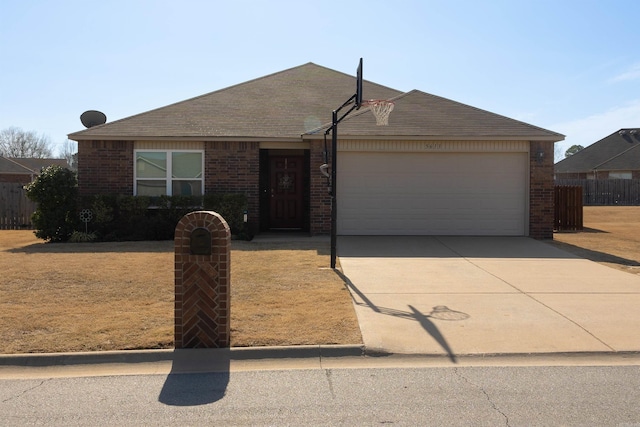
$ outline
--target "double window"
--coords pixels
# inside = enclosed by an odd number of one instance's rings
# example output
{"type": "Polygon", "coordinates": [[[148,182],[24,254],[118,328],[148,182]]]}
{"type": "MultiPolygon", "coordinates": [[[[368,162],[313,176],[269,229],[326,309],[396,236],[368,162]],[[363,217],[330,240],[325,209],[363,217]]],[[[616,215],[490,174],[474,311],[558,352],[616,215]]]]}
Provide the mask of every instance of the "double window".
{"type": "Polygon", "coordinates": [[[135,150],[135,195],[142,196],[159,196],[163,195],[174,196],[178,195],[191,196],[202,196],[204,186],[203,178],[204,174],[203,152],[199,150],[186,151],[170,150],[135,150]]]}

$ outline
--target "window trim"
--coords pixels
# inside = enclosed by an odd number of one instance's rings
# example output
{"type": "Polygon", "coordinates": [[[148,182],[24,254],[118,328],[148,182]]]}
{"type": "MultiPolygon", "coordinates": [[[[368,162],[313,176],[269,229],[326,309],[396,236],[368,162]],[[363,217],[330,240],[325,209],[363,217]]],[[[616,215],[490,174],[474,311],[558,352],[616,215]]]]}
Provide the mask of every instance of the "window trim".
{"type": "MultiPolygon", "coordinates": [[[[137,183],[139,179],[138,177],[137,164],[137,157],[138,153],[152,152],[159,153],[166,153],[167,165],[167,176],[164,178],[140,178],[140,180],[150,180],[165,181],[166,185],[165,188],[166,196],[175,196],[172,194],[173,184],[173,180],[184,180],[184,178],[172,178],[173,167],[172,163],[173,159],[173,153],[201,153],[201,177],[200,177],[202,192],[203,196],[205,193],[205,154],[203,149],[134,149],[133,164],[133,195],[137,197],[137,183]]],[[[193,178],[189,180],[198,180],[198,178],[193,178]]]]}

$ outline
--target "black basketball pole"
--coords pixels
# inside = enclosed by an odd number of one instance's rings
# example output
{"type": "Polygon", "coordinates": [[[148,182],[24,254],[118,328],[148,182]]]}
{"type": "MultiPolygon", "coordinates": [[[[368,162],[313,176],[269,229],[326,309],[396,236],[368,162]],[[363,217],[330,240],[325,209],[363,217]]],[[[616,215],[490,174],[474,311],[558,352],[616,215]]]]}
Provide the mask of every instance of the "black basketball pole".
{"type": "Polygon", "coordinates": [[[332,112],[332,126],[326,131],[332,133],[332,141],[331,172],[331,268],[336,268],[337,248],[337,176],[337,134],[338,124],[350,113],[359,106],[356,101],[357,99],[357,93],[350,98],[341,106],[332,112]],[[338,118],[338,114],[340,110],[351,103],[355,103],[345,114],[338,118]]]}
{"type": "Polygon", "coordinates": [[[331,268],[336,269],[337,247],[337,150],[337,132],[338,124],[349,114],[355,109],[359,109],[362,102],[362,59],[361,57],[357,71],[356,88],[356,93],[338,108],[332,112],[332,125],[325,133],[325,137],[328,132],[332,132],[331,181],[331,268]],[[338,114],[343,108],[349,104],[353,104],[350,109],[345,112],[342,116],[338,118],[338,114]]]}
{"type": "Polygon", "coordinates": [[[331,129],[332,135],[331,173],[331,266],[332,270],[336,267],[337,249],[337,195],[336,197],[337,189],[336,185],[337,183],[337,130],[338,120],[337,116],[338,110],[334,110],[332,113],[332,125],[331,129]]]}

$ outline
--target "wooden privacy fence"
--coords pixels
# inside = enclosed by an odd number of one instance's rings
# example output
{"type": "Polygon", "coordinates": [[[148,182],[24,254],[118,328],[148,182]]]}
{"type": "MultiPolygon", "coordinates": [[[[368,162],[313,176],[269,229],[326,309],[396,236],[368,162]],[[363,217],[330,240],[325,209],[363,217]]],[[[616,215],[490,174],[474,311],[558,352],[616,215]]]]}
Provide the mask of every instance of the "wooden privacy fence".
{"type": "Polygon", "coordinates": [[[0,182],[0,229],[10,230],[13,229],[28,229],[32,228],[31,220],[31,216],[36,209],[36,204],[28,199],[22,183],[16,183],[0,182]]]}
{"type": "Polygon", "coordinates": [[[634,206],[640,206],[640,179],[601,179],[597,180],[587,179],[563,179],[556,180],[555,184],[561,186],[581,186],[583,189],[583,206],[613,206],[617,205],[634,206]]]}
{"type": "Polygon", "coordinates": [[[555,186],[554,221],[554,229],[558,231],[575,231],[583,229],[583,215],[582,186],[555,186]]]}

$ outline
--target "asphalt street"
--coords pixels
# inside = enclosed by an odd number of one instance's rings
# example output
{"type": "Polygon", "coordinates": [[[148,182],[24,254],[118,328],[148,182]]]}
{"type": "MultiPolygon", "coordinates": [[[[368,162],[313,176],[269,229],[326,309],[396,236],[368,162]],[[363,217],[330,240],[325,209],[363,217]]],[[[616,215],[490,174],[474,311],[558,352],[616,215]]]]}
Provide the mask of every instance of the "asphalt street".
{"type": "Polygon", "coordinates": [[[574,366],[450,367],[263,370],[208,373],[147,375],[124,375],[64,378],[6,379],[0,381],[0,425],[181,425],[261,426],[336,425],[491,425],[640,426],[640,366],[574,366]]]}

